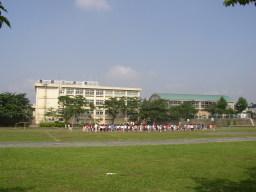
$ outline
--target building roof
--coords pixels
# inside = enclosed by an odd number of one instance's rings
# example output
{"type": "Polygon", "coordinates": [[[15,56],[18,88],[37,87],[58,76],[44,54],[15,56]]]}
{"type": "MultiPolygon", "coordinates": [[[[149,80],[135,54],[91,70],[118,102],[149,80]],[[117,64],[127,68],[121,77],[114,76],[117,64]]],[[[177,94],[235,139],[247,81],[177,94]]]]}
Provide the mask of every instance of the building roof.
{"type": "Polygon", "coordinates": [[[46,87],[63,88],[73,88],[98,89],[115,90],[113,89],[120,90],[137,91],[141,92],[143,90],[140,88],[125,87],[121,87],[103,86],[99,85],[99,83],[95,81],[74,81],[56,80],[40,80],[35,83],[35,87],[46,87]]]}
{"type": "Polygon", "coordinates": [[[233,102],[231,98],[227,96],[221,95],[207,95],[189,94],[185,94],[167,93],[156,93],[151,96],[151,97],[156,96],[161,97],[159,98],[167,100],[182,101],[211,101],[215,102],[219,100],[222,96],[228,102],[233,102]]]}

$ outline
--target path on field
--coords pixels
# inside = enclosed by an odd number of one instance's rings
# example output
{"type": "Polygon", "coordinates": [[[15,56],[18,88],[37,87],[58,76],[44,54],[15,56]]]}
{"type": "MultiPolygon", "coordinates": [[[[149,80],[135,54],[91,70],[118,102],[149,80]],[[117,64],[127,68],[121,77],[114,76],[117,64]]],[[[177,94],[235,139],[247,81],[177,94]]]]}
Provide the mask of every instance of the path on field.
{"type": "Polygon", "coordinates": [[[17,142],[0,142],[0,148],[12,148],[27,147],[31,148],[50,147],[103,147],[124,146],[135,146],[156,145],[168,145],[189,144],[193,144],[208,143],[229,142],[235,142],[252,141],[256,141],[256,137],[234,137],[232,138],[207,138],[185,139],[175,139],[152,141],[101,141],[79,142],[24,142],[21,143],[17,142]]]}

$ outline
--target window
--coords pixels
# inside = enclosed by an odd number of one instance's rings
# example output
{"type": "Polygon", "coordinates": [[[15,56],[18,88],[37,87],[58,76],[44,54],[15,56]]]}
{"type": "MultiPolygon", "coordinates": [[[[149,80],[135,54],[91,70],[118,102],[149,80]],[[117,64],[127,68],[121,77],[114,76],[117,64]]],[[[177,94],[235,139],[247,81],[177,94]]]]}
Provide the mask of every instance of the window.
{"type": "Polygon", "coordinates": [[[90,99],[88,101],[89,104],[94,104],[94,100],[90,99]]]}
{"type": "Polygon", "coordinates": [[[127,91],[127,95],[130,96],[134,97],[137,96],[138,96],[138,92],[136,91],[127,91]]]}
{"type": "Polygon", "coordinates": [[[76,89],[75,93],[76,91],[76,95],[83,95],[83,89],[76,89]]]}
{"type": "Polygon", "coordinates": [[[192,103],[196,109],[199,108],[199,102],[197,101],[195,101],[192,103]]]}
{"type": "Polygon", "coordinates": [[[112,97],[113,95],[113,91],[111,90],[105,90],[105,96],[108,97],[112,97]]]}
{"type": "Polygon", "coordinates": [[[94,90],[90,89],[86,89],[85,92],[85,96],[90,97],[94,97],[94,90]]]}
{"type": "Polygon", "coordinates": [[[125,96],[125,91],[121,90],[115,90],[115,96],[117,97],[121,97],[125,96]]]}
{"type": "Polygon", "coordinates": [[[62,94],[66,93],[64,92],[66,91],[62,88],[63,89],[60,89],[59,93],[62,94]]]}
{"type": "Polygon", "coordinates": [[[67,88],[66,90],[66,94],[69,95],[73,95],[74,93],[74,89],[72,88],[67,88]]]}
{"type": "Polygon", "coordinates": [[[91,110],[89,110],[84,113],[87,115],[92,115],[93,113],[93,111],[91,110]]]}
{"type": "Polygon", "coordinates": [[[96,97],[103,97],[103,90],[96,90],[96,97]]]}
{"type": "Polygon", "coordinates": [[[97,110],[96,113],[97,116],[102,116],[103,115],[103,111],[101,110],[97,110]]]}
{"type": "Polygon", "coordinates": [[[202,101],[201,103],[201,107],[204,108],[210,108],[208,107],[212,105],[213,103],[214,105],[214,102],[206,101],[202,101]]]}
{"type": "Polygon", "coordinates": [[[179,105],[183,103],[181,101],[177,101],[173,100],[168,102],[170,103],[168,104],[173,105],[179,105]]]}
{"type": "Polygon", "coordinates": [[[96,106],[99,106],[104,105],[104,100],[96,100],[96,106]]]}

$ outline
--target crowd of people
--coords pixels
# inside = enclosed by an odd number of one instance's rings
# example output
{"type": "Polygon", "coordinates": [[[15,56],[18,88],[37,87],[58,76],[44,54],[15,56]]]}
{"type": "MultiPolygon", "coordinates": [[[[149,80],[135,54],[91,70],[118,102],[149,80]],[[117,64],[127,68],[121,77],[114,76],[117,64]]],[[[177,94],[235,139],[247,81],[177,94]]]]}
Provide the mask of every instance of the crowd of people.
{"type": "Polygon", "coordinates": [[[116,132],[114,131],[121,132],[161,132],[180,131],[188,131],[205,130],[209,129],[211,130],[215,130],[215,125],[213,124],[151,124],[153,125],[147,124],[111,124],[107,125],[103,124],[102,125],[96,124],[85,124],[82,128],[83,133],[84,132],[116,132]]]}

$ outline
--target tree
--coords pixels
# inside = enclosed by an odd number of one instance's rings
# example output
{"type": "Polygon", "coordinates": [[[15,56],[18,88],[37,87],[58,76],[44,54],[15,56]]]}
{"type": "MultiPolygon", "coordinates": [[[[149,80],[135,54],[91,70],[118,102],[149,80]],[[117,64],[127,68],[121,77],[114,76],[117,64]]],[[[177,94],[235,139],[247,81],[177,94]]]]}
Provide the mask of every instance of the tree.
{"type": "Polygon", "coordinates": [[[180,106],[171,106],[169,110],[170,114],[170,119],[173,121],[179,121],[181,119],[181,115],[180,106]]]}
{"type": "Polygon", "coordinates": [[[174,106],[170,107],[170,114],[171,120],[178,121],[182,119],[190,119],[194,118],[196,113],[197,113],[197,111],[191,102],[184,102],[184,103],[178,106],[174,106]]]}
{"type": "Polygon", "coordinates": [[[165,123],[169,121],[170,119],[168,107],[166,100],[161,99],[157,99],[157,100],[150,101],[148,100],[144,100],[141,105],[140,115],[140,119],[148,123],[165,123]]]}
{"type": "Polygon", "coordinates": [[[87,101],[83,96],[74,96],[76,97],[68,96],[61,96],[58,98],[59,100],[60,109],[59,109],[61,117],[62,117],[67,125],[72,118],[72,124],[74,124],[75,119],[78,123],[78,120],[79,116],[87,111],[89,111],[88,107],[90,107],[90,106],[87,101]]]}
{"type": "Polygon", "coordinates": [[[0,96],[0,125],[3,126],[13,126],[17,123],[22,122],[28,122],[32,120],[32,108],[28,98],[26,98],[26,94],[5,93],[1,93],[0,96]]]}
{"type": "Polygon", "coordinates": [[[224,5],[227,6],[233,6],[237,4],[244,5],[251,4],[249,3],[254,3],[256,7],[256,0],[224,0],[224,5]]]}
{"type": "Polygon", "coordinates": [[[93,123],[94,122],[93,113],[93,112],[96,108],[94,104],[93,103],[89,103],[89,110],[88,110],[84,113],[85,115],[85,121],[89,121],[89,123],[93,123]]]}
{"type": "Polygon", "coordinates": [[[6,17],[2,15],[2,12],[7,12],[7,8],[6,10],[2,3],[0,0],[0,29],[4,23],[5,24],[9,27],[11,27],[11,25],[9,21],[6,17]]]}
{"type": "Polygon", "coordinates": [[[139,114],[141,105],[141,100],[138,98],[133,97],[129,97],[125,100],[126,102],[126,107],[125,105],[126,112],[125,112],[127,117],[129,121],[137,122],[139,118],[139,114]]]}
{"type": "Polygon", "coordinates": [[[72,106],[72,98],[69,96],[61,96],[58,98],[59,110],[61,116],[64,120],[65,124],[68,124],[70,119],[71,119],[72,115],[73,117],[72,111],[70,106],[72,106]]]}
{"type": "Polygon", "coordinates": [[[102,108],[106,109],[106,110],[111,117],[112,124],[114,123],[118,115],[123,114],[126,108],[125,102],[124,98],[109,98],[109,99],[105,101],[104,106],[103,104],[102,108]]]}
{"type": "Polygon", "coordinates": [[[53,108],[49,108],[47,112],[46,111],[45,116],[51,118],[49,119],[55,120],[59,117],[60,117],[59,111],[53,108]]]}
{"type": "Polygon", "coordinates": [[[197,111],[191,102],[185,102],[178,107],[180,107],[181,117],[181,118],[186,119],[190,119],[194,118],[196,113],[197,113],[197,111]]]}
{"type": "Polygon", "coordinates": [[[206,110],[207,111],[212,115],[216,114],[217,112],[217,110],[216,103],[214,103],[210,105],[206,110]]]}
{"type": "Polygon", "coordinates": [[[245,110],[248,106],[248,103],[246,99],[242,97],[240,97],[236,103],[235,106],[236,111],[239,113],[240,113],[245,110]]]}
{"type": "Polygon", "coordinates": [[[226,109],[226,114],[232,115],[236,113],[235,112],[234,109],[230,108],[226,109]]]}
{"type": "Polygon", "coordinates": [[[216,106],[216,112],[221,114],[225,114],[226,110],[228,105],[227,102],[224,97],[222,97],[217,101],[216,106]]]}
{"type": "Polygon", "coordinates": [[[211,112],[211,115],[219,114],[223,115],[221,114],[234,114],[234,110],[230,108],[228,108],[228,104],[224,97],[221,97],[217,102],[209,106],[207,110],[210,114],[211,112]]]}

